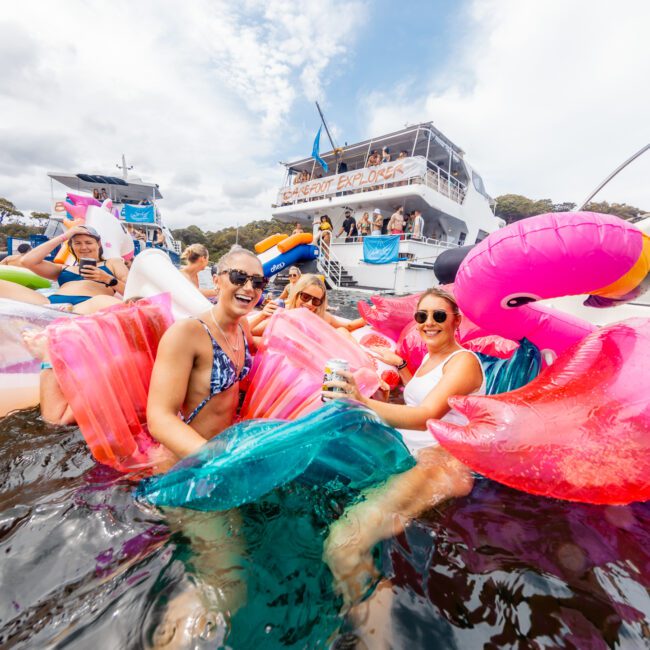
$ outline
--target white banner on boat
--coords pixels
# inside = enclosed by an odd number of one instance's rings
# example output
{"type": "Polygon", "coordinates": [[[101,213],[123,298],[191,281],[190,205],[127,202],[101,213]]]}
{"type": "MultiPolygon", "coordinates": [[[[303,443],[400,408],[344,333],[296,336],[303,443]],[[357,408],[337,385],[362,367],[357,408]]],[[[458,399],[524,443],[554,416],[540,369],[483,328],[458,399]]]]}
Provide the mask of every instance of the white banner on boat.
{"type": "Polygon", "coordinates": [[[372,167],[352,171],[283,188],[280,192],[279,198],[281,205],[312,197],[326,197],[342,192],[351,191],[379,186],[389,183],[391,184],[422,176],[426,173],[426,165],[423,157],[406,158],[372,167]]]}

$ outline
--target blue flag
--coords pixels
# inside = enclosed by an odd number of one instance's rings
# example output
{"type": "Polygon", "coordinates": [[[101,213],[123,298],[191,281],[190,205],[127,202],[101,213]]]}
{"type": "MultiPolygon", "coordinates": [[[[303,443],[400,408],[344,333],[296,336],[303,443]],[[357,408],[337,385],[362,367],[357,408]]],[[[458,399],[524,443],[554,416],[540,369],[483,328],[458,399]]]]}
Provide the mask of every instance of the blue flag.
{"type": "Polygon", "coordinates": [[[320,138],[322,126],[320,126],[315,138],[313,146],[312,156],[321,166],[324,172],[327,173],[328,171],[328,165],[320,156],[319,149],[320,151],[320,138]]]}

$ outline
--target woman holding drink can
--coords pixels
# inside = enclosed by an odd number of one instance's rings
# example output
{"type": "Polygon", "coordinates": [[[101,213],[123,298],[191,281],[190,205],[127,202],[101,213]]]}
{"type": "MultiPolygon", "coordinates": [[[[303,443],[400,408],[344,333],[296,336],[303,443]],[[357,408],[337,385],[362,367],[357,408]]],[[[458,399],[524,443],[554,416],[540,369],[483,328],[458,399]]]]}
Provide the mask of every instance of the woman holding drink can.
{"type": "Polygon", "coordinates": [[[414,468],[392,478],[384,485],[367,494],[365,499],[351,508],[331,527],[326,546],[325,557],[345,596],[352,599],[362,590],[359,578],[373,571],[370,551],[377,542],[402,532],[407,521],[445,499],[468,494],[473,486],[472,472],[442,448],[425,428],[427,419],[438,418],[463,423],[463,416],[449,408],[448,400],[453,395],[481,394],[485,392],[485,378],[478,357],[458,344],[454,336],[462,318],[451,294],[435,288],[423,293],[414,316],[428,351],[415,375],[411,375],[404,360],[387,349],[377,349],[385,362],[396,366],[405,385],[404,405],[391,404],[364,397],[359,391],[351,374],[342,370],[336,372],[345,380],[324,382],[323,398],[348,398],[364,404],[401,432],[404,442],[418,462],[414,468]]]}

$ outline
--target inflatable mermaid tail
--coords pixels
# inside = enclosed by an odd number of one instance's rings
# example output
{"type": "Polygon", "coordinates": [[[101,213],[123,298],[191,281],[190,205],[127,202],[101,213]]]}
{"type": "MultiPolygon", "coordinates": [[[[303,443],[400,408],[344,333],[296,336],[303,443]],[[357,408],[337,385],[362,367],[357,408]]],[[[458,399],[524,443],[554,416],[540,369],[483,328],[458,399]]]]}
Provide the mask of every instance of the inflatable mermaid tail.
{"type": "Polygon", "coordinates": [[[650,390],[648,370],[650,366],[650,319],[632,319],[597,330],[564,352],[556,362],[525,387],[502,395],[456,397],[449,400],[452,407],[467,417],[470,423],[463,427],[435,420],[428,420],[428,429],[449,452],[473,469],[492,479],[527,492],[587,503],[622,504],[650,499],[650,390]]]}
{"type": "MultiPolygon", "coordinates": [[[[138,496],[157,505],[180,506],[203,510],[223,510],[237,507],[241,525],[229,533],[240,541],[241,551],[224,570],[231,576],[236,573],[246,584],[246,603],[233,615],[227,639],[229,648],[328,648],[333,634],[341,624],[341,598],[333,591],[333,578],[322,558],[324,541],[330,524],[339,517],[345,508],[359,499],[359,490],[380,484],[393,474],[410,469],[415,463],[396,431],[386,425],[371,411],[334,400],[306,417],[292,422],[261,420],[240,423],[223,432],[195,454],[176,465],[168,474],[144,480],[137,488],[138,496]]],[[[207,554],[202,558],[190,558],[189,567],[210,563],[210,550],[204,543],[188,550],[194,554],[207,554]]],[[[190,526],[198,513],[176,511],[175,517],[184,517],[190,526]]],[[[210,548],[219,548],[218,539],[210,548]]]]}

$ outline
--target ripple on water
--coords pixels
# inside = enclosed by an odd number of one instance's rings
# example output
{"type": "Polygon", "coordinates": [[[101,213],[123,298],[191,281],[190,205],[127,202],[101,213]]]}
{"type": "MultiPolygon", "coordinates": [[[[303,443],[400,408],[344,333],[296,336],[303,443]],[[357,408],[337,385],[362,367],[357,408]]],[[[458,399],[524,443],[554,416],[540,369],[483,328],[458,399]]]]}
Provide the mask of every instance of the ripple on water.
{"type": "MultiPolygon", "coordinates": [[[[378,560],[389,583],[380,583],[376,595],[385,608],[374,633],[356,629],[367,647],[377,647],[378,636],[401,648],[648,647],[650,639],[650,506],[642,503],[624,507],[601,507],[567,503],[525,494],[479,479],[471,495],[429,512],[380,548],[378,560]]],[[[0,602],[0,646],[9,647],[131,648],[148,645],[167,631],[158,624],[166,602],[196,582],[197,572],[212,567],[213,592],[232,587],[228,535],[217,545],[207,542],[188,524],[198,515],[185,511],[163,512],[133,502],[131,482],[92,461],[77,429],[48,427],[31,410],[0,419],[0,578],[4,594],[0,602]],[[210,565],[216,554],[223,566],[210,565]]],[[[282,647],[298,647],[307,630],[309,602],[295,605],[284,621],[262,621],[259,635],[284,640],[282,647]]],[[[227,622],[215,612],[193,616],[188,634],[196,647],[216,647],[226,638],[227,622]]],[[[262,536],[282,529],[282,514],[275,506],[256,510],[262,536]]],[[[286,560],[301,552],[314,558],[315,549],[298,529],[294,546],[276,549],[286,560]]],[[[300,573],[276,577],[299,604],[300,573]]],[[[227,534],[236,536],[238,523],[226,521],[227,534]]],[[[267,566],[252,566],[247,569],[261,576],[267,566]]],[[[349,619],[345,628],[348,641],[355,628],[349,619]]]]}

